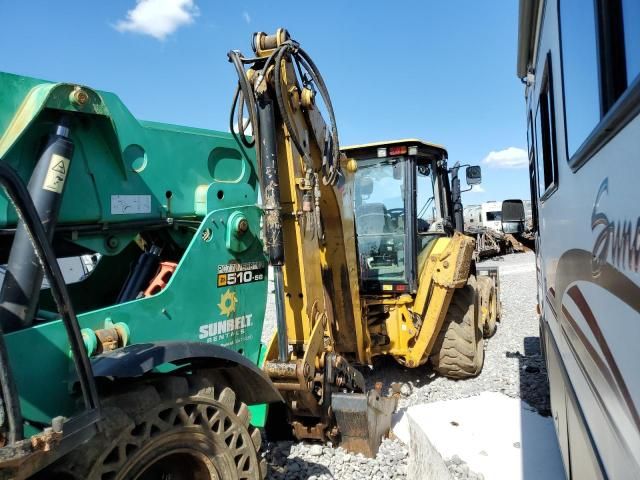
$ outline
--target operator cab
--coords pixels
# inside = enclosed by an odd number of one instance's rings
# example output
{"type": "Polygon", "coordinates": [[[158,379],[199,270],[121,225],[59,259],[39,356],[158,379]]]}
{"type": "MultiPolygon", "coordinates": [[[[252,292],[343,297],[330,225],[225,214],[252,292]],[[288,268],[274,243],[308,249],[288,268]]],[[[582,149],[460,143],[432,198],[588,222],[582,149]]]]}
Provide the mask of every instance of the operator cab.
{"type": "Polygon", "coordinates": [[[355,159],[358,165],[355,174],[354,203],[357,243],[362,291],[366,294],[395,293],[414,293],[417,288],[417,280],[433,241],[440,236],[451,234],[451,199],[447,166],[447,152],[443,147],[414,139],[374,143],[342,148],[347,157],[355,159]]]}

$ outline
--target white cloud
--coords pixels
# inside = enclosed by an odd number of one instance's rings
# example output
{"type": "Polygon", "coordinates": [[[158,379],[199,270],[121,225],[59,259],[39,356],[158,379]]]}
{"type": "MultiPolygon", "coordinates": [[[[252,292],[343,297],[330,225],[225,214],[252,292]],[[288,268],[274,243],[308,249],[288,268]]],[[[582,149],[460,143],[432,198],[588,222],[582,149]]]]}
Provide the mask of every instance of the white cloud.
{"type": "Polygon", "coordinates": [[[528,163],[527,152],[523,149],[515,147],[509,147],[505,149],[497,151],[491,151],[481,162],[488,166],[499,168],[522,168],[527,167],[528,163]]]}
{"type": "Polygon", "coordinates": [[[250,24],[251,22],[251,18],[248,12],[247,11],[243,11],[242,16],[244,20],[245,20],[247,24],[250,24]]]}
{"type": "Polygon", "coordinates": [[[474,185],[469,192],[470,193],[484,193],[486,192],[482,186],[480,185],[474,185]]]}
{"type": "Polygon", "coordinates": [[[167,36],[172,34],[179,28],[194,22],[194,18],[199,15],[199,9],[195,4],[194,0],[136,0],[137,3],[135,7],[127,12],[126,18],[117,22],[113,27],[121,32],[131,32],[140,34],[149,35],[159,40],[164,40],[167,36]]]}

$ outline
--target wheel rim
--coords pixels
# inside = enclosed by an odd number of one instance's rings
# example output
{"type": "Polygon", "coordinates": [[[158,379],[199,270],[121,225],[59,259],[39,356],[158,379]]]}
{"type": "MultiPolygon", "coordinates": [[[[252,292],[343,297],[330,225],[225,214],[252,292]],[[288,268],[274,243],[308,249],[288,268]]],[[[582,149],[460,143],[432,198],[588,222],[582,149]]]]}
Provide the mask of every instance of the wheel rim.
{"type": "Polygon", "coordinates": [[[208,457],[200,452],[196,452],[184,449],[186,450],[177,450],[162,456],[156,459],[134,479],[136,480],[218,480],[222,478],[215,465],[208,457]]]}
{"type": "Polygon", "coordinates": [[[482,293],[483,291],[482,300],[482,313],[487,316],[483,320],[482,329],[484,336],[491,337],[495,329],[497,318],[496,288],[488,282],[483,284],[482,293]]]}
{"type": "Polygon", "coordinates": [[[495,296],[495,291],[492,287],[489,302],[489,308],[490,320],[491,324],[495,323],[497,319],[497,310],[495,296]]]}
{"type": "Polygon", "coordinates": [[[113,462],[107,457],[98,477],[102,480],[224,480],[230,478],[250,478],[251,462],[250,458],[251,438],[245,438],[239,424],[221,406],[207,402],[195,402],[178,404],[159,408],[131,431],[139,433],[116,445],[112,450],[113,462]]]}

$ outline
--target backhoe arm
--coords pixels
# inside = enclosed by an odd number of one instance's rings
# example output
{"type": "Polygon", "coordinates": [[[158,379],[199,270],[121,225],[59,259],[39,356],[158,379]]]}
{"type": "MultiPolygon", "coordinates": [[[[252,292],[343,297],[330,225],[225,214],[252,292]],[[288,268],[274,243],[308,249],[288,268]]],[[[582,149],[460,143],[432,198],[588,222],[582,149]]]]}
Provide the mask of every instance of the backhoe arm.
{"type": "Polygon", "coordinates": [[[255,58],[247,59],[235,50],[228,55],[239,75],[239,85],[233,102],[238,121],[234,125],[234,110],[231,115],[232,130],[237,132],[238,141],[247,147],[256,146],[264,213],[264,242],[274,274],[277,323],[277,337],[270,343],[265,369],[285,398],[291,410],[293,430],[297,437],[336,441],[341,433],[331,407],[333,394],[364,393],[365,388],[363,375],[350,366],[349,362],[370,363],[370,341],[362,322],[354,225],[352,174],[340,154],[337,130],[330,98],[321,75],[310,57],[282,28],[274,35],[255,33],[253,43],[255,58]],[[242,114],[246,104],[253,133],[253,139],[246,137],[242,114]],[[330,120],[326,122],[316,101],[318,95],[330,120]]]}

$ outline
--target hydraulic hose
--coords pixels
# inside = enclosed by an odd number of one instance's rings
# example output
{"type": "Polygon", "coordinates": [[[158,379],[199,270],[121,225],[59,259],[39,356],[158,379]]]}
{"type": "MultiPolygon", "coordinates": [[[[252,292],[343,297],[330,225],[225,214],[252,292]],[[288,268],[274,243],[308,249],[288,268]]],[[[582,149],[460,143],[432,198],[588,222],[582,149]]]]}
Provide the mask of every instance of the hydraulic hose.
{"type": "Polygon", "coordinates": [[[237,140],[239,135],[240,142],[247,148],[256,148],[256,156],[258,164],[258,169],[260,170],[259,142],[255,140],[259,137],[259,126],[257,118],[257,111],[254,94],[243,66],[241,53],[238,51],[232,51],[228,53],[229,61],[234,65],[238,78],[238,85],[230,113],[230,129],[232,134],[237,140]],[[245,133],[246,129],[242,120],[242,111],[246,101],[249,117],[249,122],[252,127],[253,139],[252,141],[247,140],[245,133]],[[237,127],[238,131],[237,135],[233,127],[233,119],[236,108],[239,121],[237,127]]]}
{"type": "Polygon", "coordinates": [[[333,148],[334,158],[337,159],[339,154],[339,143],[336,120],[331,100],[324,80],[319,70],[307,53],[303,49],[299,48],[298,51],[299,58],[302,64],[311,76],[313,81],[317,86],[328,112],[331,125],[331,132],[333,139],[333,148]]]}
{"type": "Polygon", "coordinates": [[[334,184],[338,174],[339,142],[334,110],[325,82],[318,68],[309,55],[294,40],[287,40],[277,46],[274,50],[266,59],[245,59],[239,51],[231,51],[228,55],[230,61],[234,64],[238,77],[238,86],[233,99],[229,123],[229,127],[234,136],[247,148],[256,148],[256,153],[259,163],[261,157],[259,153],[260,143],[259,121],[257,117],[256,98],[243,64],[256,64],[260,60],[264,62],[257,76],[261,79],[266,75],[270,66],[274,63],[274,87],[276,100],[282,120],[286,127],[293,144],[307,166],[311,167],[311,159],[299,136],[292,119],[287,102],[288,94],[284,89],[282,78],[282,68],[283,62],[290,58],[296,69],[300,81],[306,86],[310,83],[314,84],[320,94],[329,116],[331,145],[326,140],[323,162],[323,183],[328,184],[334,184]],[[249,113],[249,122],[253,130],[253,140],[249,141],[245,134],[247,126],[241,117],[246,102],[249,113]],[[305,78],[304,71],[308,74],[311,80],[305,78]]]}
{"type": "Polygon", "coordinates": [[[253,148],[255,144],[255,137],[252,141],[248,141],[245,135],[246,128],[242,128],[243,122],[241,122],[244,103],[243,95],[239,85],[238,85],[234,94],[229,121],[229,131],[233,134],[237,141],[241,142],[246,148],[253,148]],[[234,124],[234,117],[236,110],[238,114],[238,123],[234,124]],[[238,109],[237,107],[239,99],[241,99],[240,107],[238,109]],[[237,135],[235,129],[237,128],[238,132],[237,135]]]}
{"type": "Polygon", "coordinates": [[[338,163],[339,153],[339,143],[336,120],[331,100],[324,80],[317,67],[308,54],[296,43],[292,41],[285,41],[276,51],[274,79],[276,97],[281,115],[293,142],[298,152],[303,158],[307,166],[311,166],[311,161],[302,145],[291,120],[284,100],[287,94],[283,89],[281,74],[282,61],[286,59],[286,55],[291,55],[301,80],[305,83],[300,65],[308,73],[319,92],[327,109],[331,126],[330,130],[332,143],[330,152],[324,152],[330,154],[332,159],[324,158],[325,168],[323,179],[326,184],[334,184],[336,177],[336,171],[334,167],[338,163]]]}
{"type": "Polygon", "coordinates": [[[297,132],[292,123],[284,100],[285,93],[282,90],[281,67],[286,55],[290,53],[289,51],[292,46],[291,42],[285,42],[279,47],[275,60],[274,79],[276,98],[283,121],[298,152],[303,158],[307,167],[311,167],[311,160],[300,142],[297,132]]]}

